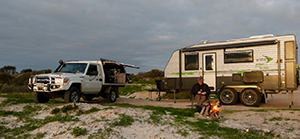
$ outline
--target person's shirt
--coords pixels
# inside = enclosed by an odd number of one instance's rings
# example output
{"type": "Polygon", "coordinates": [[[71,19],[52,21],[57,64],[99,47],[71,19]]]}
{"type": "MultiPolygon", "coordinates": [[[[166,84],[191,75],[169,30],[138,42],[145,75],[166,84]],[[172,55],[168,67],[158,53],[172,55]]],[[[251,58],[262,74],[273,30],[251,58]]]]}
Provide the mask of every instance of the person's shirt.
{"type": "Polygon", "coordinates": [[[191,92],[194,96],[198,94],[198,90],[199,91],[202,89],[201,93],[202,92],[206,92],[205,96],[208,98],[209,98],[210,92],[210,90],[207,84],[203,83],[201,86],[199,83],[195,83],[197,84],[194,84],[191,90],[191,92]]]}

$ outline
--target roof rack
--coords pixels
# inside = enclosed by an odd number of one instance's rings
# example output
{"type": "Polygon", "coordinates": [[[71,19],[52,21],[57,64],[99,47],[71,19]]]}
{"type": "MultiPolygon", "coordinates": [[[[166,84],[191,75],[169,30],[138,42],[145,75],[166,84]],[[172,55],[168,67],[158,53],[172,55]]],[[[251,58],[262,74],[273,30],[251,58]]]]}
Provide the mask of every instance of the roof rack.
{"type": "Polygon", "coordinates": [[[134,65],[123,63],[112,60],[101,58],[100,59],[103,63],[108,62],[112,62],[117,63],[125,67],[127,67],[139,69],[140,68],[134,65]]]}

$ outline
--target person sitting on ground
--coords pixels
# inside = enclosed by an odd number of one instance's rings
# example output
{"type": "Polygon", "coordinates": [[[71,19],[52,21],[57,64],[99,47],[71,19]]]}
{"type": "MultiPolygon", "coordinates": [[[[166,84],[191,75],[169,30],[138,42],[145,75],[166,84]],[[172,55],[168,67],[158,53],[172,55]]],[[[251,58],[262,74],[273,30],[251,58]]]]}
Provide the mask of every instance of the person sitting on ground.
{"type": "Polygon", "coordinates": [[[209,100],[210,93],[211,93],[209,88],[208,85],[203,82],[204,80],[202,76],[200,76],[197,81],[199,82],[195,84],[194,84],[191,90],[191,94],[194,95],[195,99],[197,103],[196,109],[199,113],[201,112],[203,103],[207,100],[209,100]]]}

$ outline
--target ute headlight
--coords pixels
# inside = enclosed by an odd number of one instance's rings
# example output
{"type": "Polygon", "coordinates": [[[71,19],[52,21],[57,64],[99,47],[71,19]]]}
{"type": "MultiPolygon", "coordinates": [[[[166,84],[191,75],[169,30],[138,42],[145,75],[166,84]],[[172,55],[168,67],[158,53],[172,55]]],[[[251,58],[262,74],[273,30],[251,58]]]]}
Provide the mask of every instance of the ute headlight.
{"type": "Polygon", "coordinates": [[[55,80],[55,84],[62,84],[63,80],[61,77],[56,77],[55,80]]]}

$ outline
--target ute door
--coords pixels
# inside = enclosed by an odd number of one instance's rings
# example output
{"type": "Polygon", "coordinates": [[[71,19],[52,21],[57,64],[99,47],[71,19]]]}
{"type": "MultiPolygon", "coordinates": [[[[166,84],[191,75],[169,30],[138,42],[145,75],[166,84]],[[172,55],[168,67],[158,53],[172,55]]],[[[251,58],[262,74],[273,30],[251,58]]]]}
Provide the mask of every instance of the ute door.
{"type": "Polygon", "coordinates": [[[204,52],[202,60],[203,58],[202,64],[203,62],[202,68],[204,80],[205,83],[210,87],[211,91],[216,91],[216,53],[205,53],[204,52]]]}
{"type": "Polygon", "coordinates": [[[88,69],[86,73],[86,76],[84,78],[84,94],[95,94],[100,92],[102,85],[102,77],[99,68],[100,67],[95,64],[90,64],[88,69]]]}

